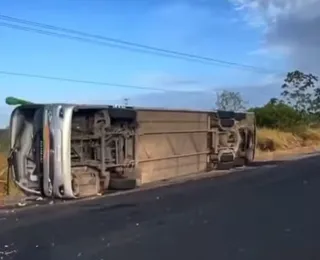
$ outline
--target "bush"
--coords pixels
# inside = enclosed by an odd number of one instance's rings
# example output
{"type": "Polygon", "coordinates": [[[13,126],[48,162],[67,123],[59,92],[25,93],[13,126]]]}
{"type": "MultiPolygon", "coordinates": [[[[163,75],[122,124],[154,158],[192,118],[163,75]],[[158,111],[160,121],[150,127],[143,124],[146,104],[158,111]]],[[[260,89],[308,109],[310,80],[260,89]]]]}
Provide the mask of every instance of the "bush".
{"type": "Polygon", "coordinates": [[[320,131],[319,116],[316,114],[310,114],[299,112],[292,107],[275,99],[273,99],[262,107],[251,108],[250,111],[255,112],[258,129],[257,133],[258,137],[258,148],[263,151],[290,150],[294,148],[306,146],[311,146],[320,144],[320,131]]]}
{"type": "Polygon", "coordinates": [[[258,107],[250,109],[250,111],[255,112],[257,125],[259,127],[265,128],[278,129],[291,132],[297,127],[308,125],[310,120],[310,116],[300,113],[293,108],[283,103],[275,101],[276,100],[272,100],[263,107],[258,107]]]}

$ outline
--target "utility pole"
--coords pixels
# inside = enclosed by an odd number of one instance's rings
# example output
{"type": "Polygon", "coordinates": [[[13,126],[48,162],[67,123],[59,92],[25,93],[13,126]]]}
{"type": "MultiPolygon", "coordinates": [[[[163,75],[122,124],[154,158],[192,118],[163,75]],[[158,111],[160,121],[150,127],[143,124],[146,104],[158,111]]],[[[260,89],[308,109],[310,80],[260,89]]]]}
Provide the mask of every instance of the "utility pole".
{"type": "Polygon", "coordinates": [[[128,106],[129,99],[128,98],[124,98],[124,105],[127,106],[128,106]]]}

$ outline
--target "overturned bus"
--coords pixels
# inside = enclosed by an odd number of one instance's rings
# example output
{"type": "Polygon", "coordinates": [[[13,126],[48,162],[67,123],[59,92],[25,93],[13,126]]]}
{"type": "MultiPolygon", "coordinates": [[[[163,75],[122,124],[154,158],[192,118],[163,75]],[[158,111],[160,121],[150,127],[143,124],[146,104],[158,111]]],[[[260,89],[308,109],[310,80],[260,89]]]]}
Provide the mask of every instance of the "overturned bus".
{"type": "Polygon", "coordinates": [[[77,198],[91,196],[109,190],[131,189],[143,184],[181,176],[215,170],[221,165],[234,166],[237,160],[242,165],[254,160],[256,141],[256,130],[255,117],[253,113],[241,113],[222,111],[199,111],[173,110],[127,107],[122,108],[110,106],[63,104],[24,104],[19,106],[12,112],[10,124],[11,143],[10,164],[13,179],[20,189],[29,194],[37,194],[49,197],[62,198],[77,198]]]}

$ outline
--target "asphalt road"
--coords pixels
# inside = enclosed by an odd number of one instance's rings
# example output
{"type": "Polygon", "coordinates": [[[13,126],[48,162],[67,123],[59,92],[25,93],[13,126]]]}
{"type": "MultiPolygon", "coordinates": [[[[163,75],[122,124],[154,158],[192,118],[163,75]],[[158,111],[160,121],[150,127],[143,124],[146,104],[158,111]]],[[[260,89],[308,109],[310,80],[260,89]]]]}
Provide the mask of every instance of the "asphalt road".
{"type": "Polygon", "coordinates": [[[300,160],[281,163],[237,172],[225,177],[200,180],[128,194],[75,203],[44,206],[8,213],[0,212],[0,259],[47,260],[51,259],[68,260],[74,259],[111,260],[115,259],[119,260],[136,259],[143,260],[186,259],[195,260],[229,259],[276,260],[303,260],[320,259],[320,158],[316,156],[300,160]]]}

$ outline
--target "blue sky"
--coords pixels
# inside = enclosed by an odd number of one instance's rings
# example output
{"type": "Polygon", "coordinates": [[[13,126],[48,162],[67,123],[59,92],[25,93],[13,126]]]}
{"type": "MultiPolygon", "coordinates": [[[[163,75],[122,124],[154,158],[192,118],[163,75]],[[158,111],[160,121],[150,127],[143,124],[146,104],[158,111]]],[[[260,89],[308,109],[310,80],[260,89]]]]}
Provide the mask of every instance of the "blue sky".
{"type": "MultiPolygon", "coordinates": [[[[120,39],[214,58],[281,70],[285,67],[284,61],[271,55],[262,57],[253,53],[260,49],[263,33],[260,28],[249,26],[231,4],[226,1],[174,0],[77,0],[32,1],[20,0],[0,0],[0,14],[120,39]]],[[[253,87],[268,84],[272,75],[260,74],[237,69],[203,64],[132,52],[124,50],[47,36],[0,27],[0,70],[87,80],[101,81],[150,87],[159,87],[177,91],[207,91],[206,96],[213,95],[212,90],[231,87],[242,89],[248,86],[253,87]]],[[[8,94],[40,102],[79,102],[83,103],[108,102],[129,97],[131,101],[137,100],[144,105],[144,95],[148,99],[157,99],[157,92],[150,96],[150,91],[146,91],[113,87],[78,84],[0,75],[1,103],[8,94]]],[[[182,97],[175,92],[177,102],[182,97]]]]}

